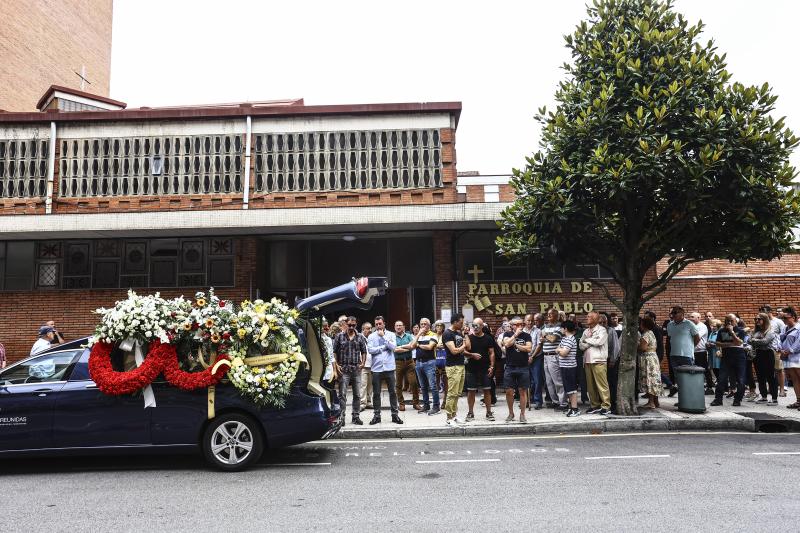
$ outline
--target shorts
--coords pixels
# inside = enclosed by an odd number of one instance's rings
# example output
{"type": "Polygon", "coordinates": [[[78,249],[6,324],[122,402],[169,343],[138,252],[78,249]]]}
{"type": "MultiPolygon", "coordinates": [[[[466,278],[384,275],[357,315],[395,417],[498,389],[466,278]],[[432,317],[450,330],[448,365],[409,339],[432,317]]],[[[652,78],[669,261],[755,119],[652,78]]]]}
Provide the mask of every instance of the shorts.
{"type": "Polygon", "coordinates": [[[515,388],[525,389],[530,388],[530,374],[529,367],[513,366],[506,366],[504,376],[504,386],[507,388],[515,388]]]}
{"type": "Polygon", "coordinates": [[[474,391],[479,389],[486,390],[491,388],[491,381],[488,375],[488,368],[482,369],[474,369],[467,368],[465,378],[465,389],[469,391],[474,391]]]}
{"type": "Polygon", "coordinates": [[[577,392],[577,367],[560,367],[560,372],[565,393],[566,394],[572,394],[577,392]]]}

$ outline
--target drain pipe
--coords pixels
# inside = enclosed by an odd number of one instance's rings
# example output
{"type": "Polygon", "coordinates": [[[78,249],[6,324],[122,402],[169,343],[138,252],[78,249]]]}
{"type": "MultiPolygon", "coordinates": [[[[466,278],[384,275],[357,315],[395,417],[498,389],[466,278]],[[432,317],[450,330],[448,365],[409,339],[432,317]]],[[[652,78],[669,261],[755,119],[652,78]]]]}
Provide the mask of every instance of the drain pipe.
{"type": "Polygon", "coordinates": [[[52,209],[54,186],[54,172],[56,143],[56,122],[51,120],[50,127],[50,134],[48,158],[47,185],[46,187],[45,210],[45,214],[52,214],[52,209]]]}
{"type": "Polygon", "coordinates": [[[252,125],[251,116],[246,116],[246,146],[244,176],[244,189],[242,210],[248,210],[249,208],[250,176],[251,172],[251,143],[252,125]]]}

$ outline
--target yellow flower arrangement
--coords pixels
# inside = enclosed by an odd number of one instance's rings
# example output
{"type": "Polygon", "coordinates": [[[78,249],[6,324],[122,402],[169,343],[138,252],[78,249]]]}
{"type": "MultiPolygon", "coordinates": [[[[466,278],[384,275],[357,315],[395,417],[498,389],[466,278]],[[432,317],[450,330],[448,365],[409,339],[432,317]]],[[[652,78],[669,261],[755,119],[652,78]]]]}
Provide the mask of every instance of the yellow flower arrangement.
{"type": "Polygon", "coordinates": [[[206,304],[207,303],[205,299],[203,298],[198,298],[196,301],[196,305],[199,307],[204,307],[206,304]]]}

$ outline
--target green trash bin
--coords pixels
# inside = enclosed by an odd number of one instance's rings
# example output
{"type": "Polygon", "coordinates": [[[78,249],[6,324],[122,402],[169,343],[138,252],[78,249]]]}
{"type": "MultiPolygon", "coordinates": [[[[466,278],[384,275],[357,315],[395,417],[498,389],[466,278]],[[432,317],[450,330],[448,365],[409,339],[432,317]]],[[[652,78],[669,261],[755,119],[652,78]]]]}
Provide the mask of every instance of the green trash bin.
{"type": "Polygon", "coordinates": [[[678,410],[689,413],[703,413],[706,411],[705,398],[705,369],[701,367],[693,365],[677,366],[674,370],[679,391],[678,394],[678,410]]]}

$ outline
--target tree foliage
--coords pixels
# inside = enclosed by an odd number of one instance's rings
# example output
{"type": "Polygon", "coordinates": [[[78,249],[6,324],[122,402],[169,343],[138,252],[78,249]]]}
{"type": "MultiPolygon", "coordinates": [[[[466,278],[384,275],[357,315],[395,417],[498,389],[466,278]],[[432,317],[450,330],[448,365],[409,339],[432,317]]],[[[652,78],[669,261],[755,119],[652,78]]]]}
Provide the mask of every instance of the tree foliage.
{"type": "MultiPolygon", "coordinates": [[[[572,55],[572,63],[563,65],[567,76],[556,91],[556,111],[540,110],[536,118],[543,126],[539,151],[527,159],[525,169],[515,169],[512,181],[518,199],[503,212],[497,244],[502,253],[519,257],[551,249],[561,260],[601,264],[625,290],[625,306],[639,310],[643,303],[665,288],[666,282],[691,262],[718,257],[737,262],[775,258],[788,251],[793,243],[792,229],[800,219],[798,195],[790,188],[795,172],[787,160],[798,139],[773,112],[776,98],[768,84],[749,87],[732,81],[724,54],[718,53],[713,41],[701,42],[702,22],[692,25],[672,8],[672,0],[596,0],[588,10],[588,18],[564,39],[572,55]],[[669,267],[645,286],[645,275],[662,258],[668,258],[669,267]]],[[[622,309],[624,302],[613,300],[622,309]]]]}

